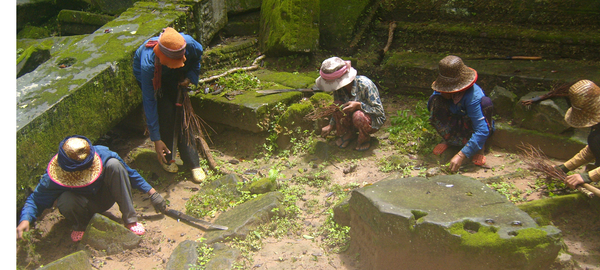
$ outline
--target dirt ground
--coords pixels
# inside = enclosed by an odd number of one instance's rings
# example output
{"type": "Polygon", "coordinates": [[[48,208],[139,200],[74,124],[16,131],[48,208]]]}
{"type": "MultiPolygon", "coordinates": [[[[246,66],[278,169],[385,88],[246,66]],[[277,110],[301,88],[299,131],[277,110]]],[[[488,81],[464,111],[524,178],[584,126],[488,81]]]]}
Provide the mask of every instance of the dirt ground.
{"type": "MultiPolygon", "coordinates": [[[[247,269],[361,269],[360,255],[347,253],[332,253],[322,247],[319,239],[308,239],[303,236],[319,227],[325,220],[324,212],[330,205],[329,189],[325,188],[314,192],[307,192],[305,197],[298,202],[305,231],[280,239],[264,238],[262,248],[252,254],[253,262],[247,269]],[[309,206],[308,202],[318,200],[317,206],[309,206]]],[[[100,251],[93,251],[92,265],[97,269],[164,269],[173,249],[184,240],[198,240],[204,235],[204,231],[168,217],[156,214],[146,196],[136,190],[134,197],[136,208],[147,231],[139,248],[108,256],[100,251]]],[[[342,185],[355,182],[360,187],[382,180],[396,172],[383,173],[380,169],[379,160],[397,154],[393,146],[388,142],[387,134],[382,130],[373,135],[378,138],[369,151],[359,152],[352,150],[356,143],[351,143],[347,149],[338,149],[332,141],[327,142],[332,150],[329,154],[339,162],[328,163],[326,168],[331,174],[331,182],[342,185]],[[343,172],[353,164],[348,159],[360,160],[352,172],[343,172]]],[[[24,246],[17,244],[17,264],[24,269],[33,269],[51,262],[78,250],[80,246],[70,241],[70,227],[55,208],[45,212],[35,226],[36,233],[34,238],[35,250],[28,255],[24,246]],[[39,254],[38,262],[32,262],[32,254],[39,254]]],[[[574,269],[600,269],[600,221],[598,213],[588,209],[566,213],[553,219],[554,225],[562,230],[565,244],[579,267],[574,269]]],[[[260,140],[248,134],[242,134],[231,131],[224,131],[217,136],[212,137],[211,149],[220,152],[215,158],[222,161],[238,160],[237,169],[267,169],[269,161],[259,164],[253,162],[254,154],[260,140]]],[[[487,167],[479,167],[469,164],[464,165],[461,174],[479,179],[508,174],[526,166],[513,154],[493,147],[487,155],[487,167]]],[[[170,202],[170,207],[185,212],[185,203],[200,186],[190,181],[171,181],[158,191],[170,202]]],[[[520,196],[526,201],[535,200],[547,196],[535,186],[535,175],[522,178],[512,178],[508,180],[521,190],[520,196]]],[[[122,156],[135,147],[151,147],[150,142],[142,136],[125,136],[119,140],[115,140],[111,147],[117,148],[122,156]]],[[[405,108],[409,102],[391,102],[395,97],[388,97],[384,100],[387,115],[395,114],[397,110],[405,108]]],[[[439,166],[423,157],[410,156],[419,167],[434,168],[439,166]]],[[[290,177],[301,168],[308,167],[307,163],[300,162],[282,175],[290,177]]],[[[116,205],[105,214],[120,223],[120,213],[116,205]]],[[[311,156],[298,156],[299,161],[320,160],[311,156]]],[[[421,171],[413,170],[410,175],[416,176],[421,171]]],[[[209,222],[215,218],[204,217],[209,222]]]]}

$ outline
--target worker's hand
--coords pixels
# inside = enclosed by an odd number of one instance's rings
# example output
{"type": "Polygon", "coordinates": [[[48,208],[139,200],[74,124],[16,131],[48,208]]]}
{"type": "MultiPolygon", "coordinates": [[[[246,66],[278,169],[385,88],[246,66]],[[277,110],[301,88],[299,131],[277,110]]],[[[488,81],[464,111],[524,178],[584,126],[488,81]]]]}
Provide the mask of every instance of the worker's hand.
{"type": "Polygon", "coordinates": [[[453,172],[457,172],[460,167],[465,159],[466,159],[466,155],[460,151],[451,159],[450,164],[450,170],[453,172]]]}
{"type": "Polygon", "coordinates": [[[582,184],[585,183],[584,180],[580,174],[574,174],[566,177],[565,182],[569,187],[573,189],[582,184]]]}
{"type": "Polygon", "coordinates": [[[150,196],[150,200],[156,212],[157,213],[162,212],[160,213],[164,213],[166,209],[166,203],[163,197],[157,192],[155,192],[150,196]]]}
{"type": "Polygon", "coordinates": [[[167,147],[162,140],[159,140],[154,142],[155,146],[155,149],[159,163],[169,164],[168,163],[168,161],[166,159],[166,154],[171,154],[171,152],[167,147]]]}
{"type": "Polygon", "coordinates": [[[180,81],[179,86],[183,88],[188,88],[191,83],[192,82],[188,79],[190,78],[186,78],[181,82],[180,81]]]}
{"type": "Polygon", "coordinates": [[[17,229],[17,239],[21,239],[23,235],[24,232],[29,231],[30,227],[30,224],[28,220],[25,220],[20,223],[19,224],[16,229],[17,229]]]}
{"type": "Polygon", "coordinates": [[[330,133],[332,129],[332,126],[330,125],[326,125],[328,126],[323,127],[321,131],[321,135],[323,138],[327,137],[330,133]]]}
{"type": "Polygon", "coordinates": [[[353,113],[354,112],[361,109],[361,103],[356,101],[350,101],[342,105],[342,110],[344,113],[348,115],[353,113]]]}

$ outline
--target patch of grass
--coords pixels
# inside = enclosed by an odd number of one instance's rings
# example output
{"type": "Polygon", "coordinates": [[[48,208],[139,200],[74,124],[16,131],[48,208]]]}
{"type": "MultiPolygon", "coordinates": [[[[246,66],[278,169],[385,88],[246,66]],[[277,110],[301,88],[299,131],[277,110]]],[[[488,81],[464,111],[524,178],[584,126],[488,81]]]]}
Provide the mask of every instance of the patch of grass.
{"type": "Polygon", "coordinates": [[[331,182],[331,173],[325,170],[325,167],[322,163],[317,170],[309,172],[308,174],[300,176],[293,178],[294,182],[301,185],[307,185],[313,187],[320,188],[325,186],[331,182]]]}
{"type": "Polygon", "coordinates": [[[333,210],[329,209],[327,212],[327,218],[324,224],[319,228],[317,232],[321,237],[322,241],[321,243],[325,249],[335,253],[339,253],[343,252],[347,250],[350,244],[350,237],[349,235],[350,227],[346,226],[341,226],[334,221],[333,216],[333,210]]]}
{"type": "Polygon", "coordinates": [[[390,141],[394,142],[397,148],[400,153],[430,153],[435,143],[437,133],[429,123],[429,112],[427,109],[427,100],[419,100],[416,103],[414,108],[410,109],[398,110],[395,115],[390,116],[391,126],[387,130],[390,134],[390,141]]]}
{"type": "Polygon", "coordinates": [[[487,184],[487,186],[503,195],[510,201],[514,203],[524,201],[523,196],[522,197],[523,192],[515,187],[515,185],[511,183],[505,182],[499,182],[497,183],[491,183],[487,184]]]}
{"type": "Polygon", "coordinates": [[[192,265],[189,265],[188,270],[202,270],[206,269],[206,265],[214,256],[214,248],[208,246],[207,244],[203,243],[204,238],[201,238],[201,240],[197,249],[198,253],[196,264],[192,265]]]}

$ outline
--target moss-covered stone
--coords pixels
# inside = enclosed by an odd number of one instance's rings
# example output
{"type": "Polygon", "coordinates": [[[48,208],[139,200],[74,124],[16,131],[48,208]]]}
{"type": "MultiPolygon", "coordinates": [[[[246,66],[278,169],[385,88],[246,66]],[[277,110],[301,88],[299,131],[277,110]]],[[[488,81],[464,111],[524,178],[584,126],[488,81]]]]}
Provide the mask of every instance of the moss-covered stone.
{"type": "Polygon", "coordinates": [[[227,226],[229,229],[225,231],[209,231],[203,236],[207,239],[205,243],[210,244],[218,242],[227,241],[233,239],[244,239],[251,230],[255,229],[258,225],[269,222],[275,214],[272,210],[275,208],[280,208],[283,195],[278,192],[268,192],[270,193],[263,194],[236,207],[218,216],[214,223],[227,226]]]}
{"type": "Polygon", "coordinates": [[[166,266],[166,269],[171,270],[185,269],[189,269],[191,265],[196,265],[199,254],[197,250],[199,246],[197,242],[189,240],[185,240],[178,245],[177,246],[170,255],[169,260],[166,266]]]}
{"type": "Polygon", "coordinates": [[[281,116],[276,124],[278,132],[277,144],[282,149],[288,149],[291,145],[292,138],[299,139],[303,137],[305,131],[312,131],[315,129],[312,122],[303,118],[314,109],[313,105],[309,102],[301,102],[289,106],[282,116],[281,116]]]}
{"type": "Polygon", "coordinates": [[[100,214],[94,214],[87,227],[81,241],[83,244],[88,245],[98,250],[102,250],[106,251],[108,255],[113,255],[121,252],[125,249],[132,249],[138,246],[141,241],[141,237],[135,234],[121,224],[118,223],[100,214]]]}
{"type": "Polygon", "coordinates": [[[79,251],[75,252],[64,257],[39,268],[39,270],[91,270],[92,266],[90,262],[90,257],[84,249],[79,251]]]}
{"type": "MultiPolygon", "coordinates": [[[[354,38],[357,26],[359,23],[361,16],[365,16],[365,14],[369,8],[370,0],[346,0],[342,6],[339,1],[331,0],[320,0],[320,21],[319,25],[320,37],[320,46],[326,49],[333,50],[347,47],[354,38]]],[[[378,6],[374,5],[370,8],[378,8],[378,6]]]]}
{"type": "Polygon", "coordinates": [[[275,191],[277,188],[277,184],[276,179],[266,177],[268,178],[263,178],[255,181],[251,183],[248,187],[248,191],[249,190],[251,194],[263,194],[268,192],[275,191]]]}
{"type": "Polygon", "coordinates": [[[243,13],[255,10],[259,10],[263,1],[261,0],[227,0],[227,9],[228,13],[233,14],[243,13]]]}
{"type": "Polygon", "coordinates": [[[261,8],[261,18],[259,34],[259,44],[262,52],[271,55],[286,55],[292,53],[304,53],[313,52],[318,48],[319,42],[319,24],[320,8],[318,0],[263,0],[261,8]]]}
{"type": "Polygon", "coordinates": [[[50,59],[51,55],[50,50],[53,44],[52,40],[47,39],[39,43],[32,46],[27,47],[23,52],[18,55],[17,60],[17,78],[25,74],[34,70],[41,64],[50,59]]]}
{"type": "Polygon", "coordinates": [[[416,177],[399,179],[392,177],[363,188],[353,191],[350,201],[350,232],[352,252],[359,252],[368,269],[387,269],[401,261],[404,268],[452,269],[546,269],[555,259],[561,247],[560,231],[552,226],[539,226],[533,219],[510,202],[500,194],[493,191],[477,180],[459,175],[426,178],[416,177]]]}
{"type": "Polygon", "coordinates": [[[27,25],[29,26],[25,26],[22,30],[17,33],[17,38],[20,39],[39,39],[49,37],[52,35],[51,31],[47,29],[42,27],[31,26],[27,25]]]}
{"type": "Polygon", "coordinates": [[[518,208],[526,212],[535,220],[538,225],[542,226],[551,225],[553,216],[557,215],[564,211],[571,211],[574,209],[579,209],[585,207],[590,207],[588,200],[583,193],[576,193],[574,194],[559,196],[523,203],[518,205],[518,208]]]}

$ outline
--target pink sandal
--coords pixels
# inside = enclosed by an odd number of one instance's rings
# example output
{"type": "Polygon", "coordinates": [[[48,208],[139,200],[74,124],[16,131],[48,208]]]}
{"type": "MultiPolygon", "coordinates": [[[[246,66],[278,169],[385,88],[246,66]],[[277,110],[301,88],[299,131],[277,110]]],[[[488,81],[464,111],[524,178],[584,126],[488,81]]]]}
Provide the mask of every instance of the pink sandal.
{"type": "Polygon", "coordinates": [[[127,228],[131,231],[137,235],[144,235],[145,233],[145,228],[142,223],[134,222],[136,223],[131,223],[126,225],[127,228]]]}
{"type": "Polygon", "coordinates": [[[448,144],[444,143],[439,143],[441,144],[436,145],[433,150],[433,154],[435,155],[439,155],[443,153],[448,147],[448,144]]]}
{"type": "Polygon", "coordinates": [[[479,154],[475,154],[472,159],[472,163],[478,166],[481,166],[485,165],[486,161],[486,157],[483,155],[479,154]]]}
{"type": "Polygon", "coordinates": [[[72,231],[71,236],[71,238],[73,242],[77,242],[81,241],[84,234],[84,231],[72,231]]]}

